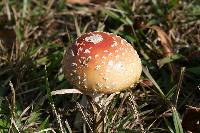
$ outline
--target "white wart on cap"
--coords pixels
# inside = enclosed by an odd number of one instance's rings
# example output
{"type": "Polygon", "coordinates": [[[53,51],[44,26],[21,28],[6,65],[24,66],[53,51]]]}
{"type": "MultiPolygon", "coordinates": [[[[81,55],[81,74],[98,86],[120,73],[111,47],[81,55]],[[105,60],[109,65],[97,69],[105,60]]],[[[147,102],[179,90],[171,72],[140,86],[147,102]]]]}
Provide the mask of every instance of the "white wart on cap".
{"type": "Polygon", "coordinates": [[[83,35],[76,40],[76,43],[71,46],[67,51],[64,56],[63,62],[63,66],[64,72],[68,80],[80,90],[84,93],[111,93],[118,92],[125,89],[138,82],[142,71],[141,61],[137,53],[133,47],[127,41],[116,35],[104,32],[91,32],[83,35]]]}

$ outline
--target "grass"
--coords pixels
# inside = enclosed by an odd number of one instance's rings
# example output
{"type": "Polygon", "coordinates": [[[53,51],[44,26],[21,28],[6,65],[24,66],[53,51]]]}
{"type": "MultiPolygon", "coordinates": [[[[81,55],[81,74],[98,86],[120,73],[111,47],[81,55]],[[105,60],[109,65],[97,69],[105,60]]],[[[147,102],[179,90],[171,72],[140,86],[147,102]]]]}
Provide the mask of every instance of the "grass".
{"type": "MultiPolygon", "coordinates": [[[[91,108],[83,108],[80,104],[81,94],[51,95],[51,91],[73,87],[64,76],[62,68],[62,60],[64,52],[75,40],[79,36],[84,33],[97,30],[102,31],[112,32],[121,36],[133,45],[142,59],[143,71],[140,82],[134,89],[130,89],[114,96],[114,98],[108,106],[105,116],[106,123],[104,124],[106,132],[113,132],[126,133],[130,132],[175,133],[182,133],[188,131],[181,124],[187,105],[198,108],[200,101],[199,95],[200,75],[200,25],[199,21],[200,11],[200,4],[198,0],[170,0],[167,2],[156,0],[148,0],[134,1],[122,0],[110,1],[101,4],[73,5],[67,3],[63,0],[54,1],[26,0],[22,2],[18,2],[14,0],[4,0],[0,2],[0,116],[0,132],[4,133],[9,132],[33,132],[38,133],[47,132],[91,132],[94,126],[94,116],[91,108]]],[[[192,132],[199,132],[199,128],[195,128],[192,132]]]]}

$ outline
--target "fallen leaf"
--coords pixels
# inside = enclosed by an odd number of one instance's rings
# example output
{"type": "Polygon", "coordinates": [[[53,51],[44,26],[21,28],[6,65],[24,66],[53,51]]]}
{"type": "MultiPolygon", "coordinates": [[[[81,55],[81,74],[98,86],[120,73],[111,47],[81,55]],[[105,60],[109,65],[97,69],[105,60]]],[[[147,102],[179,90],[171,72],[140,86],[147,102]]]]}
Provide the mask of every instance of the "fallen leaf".
{"type": "Polygon", "coordinates": [[[141,85],[145,87],[149,87],[153,86],[153,82],[152,84],[151,80],[147,79],[143,79],[140,83],[141,85]]]}
{"type": "Polygon", "coordinates": [[[200,122],[199,124],[200,120],[200,108],[189,106],[188,106],[185,113],[183,117],[182,123],[182,127],[187,131],[189,131],[193,133],[199,133],[200,129],[200,122]]]}
{"type": "MultiPolygon", "coordinates": [[[[156,31],[160,41],[163,48],[164,53],[163,51],[165,57],[170,57],[174,55],[173,48],[172,48],[173,46],[172,41],[170,37],[168,35],[163,29],[158,26],[150,26],[146,25],[142,28],[148,28],[152,29],[156,31]]],[[[174,77],[175,77],[177,71],[175,65],[171,63],[169,66],[171,70],[174,77]]]]}
{"type": "Polygon", "coordinates": [[[160,41],[161,41],[161,44],[164,50],[164,52],[165,56],[169,56],[173,55],[173,52],[172,45],[173,47],[171,39],[167,34],[166,32],[162,30],[159,26],[145,26],[145,28],[149,28],[155,30],[156,31],[160,41]]]}
{"type": "Polygon", "coordinates": [[[6,29],[0,29],[0,39],[1,43],[4,48],[9,50],[12,49],[12,48],[15,43],[16,39],[16,35],[14,30],[12,29],[8,29],[4,28],[6,29]]]}

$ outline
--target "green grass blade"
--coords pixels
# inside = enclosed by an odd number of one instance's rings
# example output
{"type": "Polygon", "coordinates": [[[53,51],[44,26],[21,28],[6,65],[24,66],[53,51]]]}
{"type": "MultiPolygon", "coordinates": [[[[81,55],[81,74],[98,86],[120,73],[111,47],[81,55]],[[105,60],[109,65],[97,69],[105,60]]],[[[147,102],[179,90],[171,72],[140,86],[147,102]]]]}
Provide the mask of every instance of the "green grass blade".
{"type": "Polygon", "coordinates": [[[52,103],[53,105],[53,99],[51,95],[51,92],[49,83],[48,78],[46,64],[45,67],[45,88],[47,92],[47,97],[51,105],[52,103]]]}
{"type": "Polygon", "coordinates": [[[166,95],[166,98],[170,100],[174,94],[176,90],[176,87],[175,86],[171,88],[166,95]]]}
{"type": "Polygon", "coordinates": [[[166,64],[174,61],[179,59],[183,58],[183,56],[178,54],[175,54],[169,57],[165,57],[157,61],[158,66],[161,67],[166,64]]]}
{"type": "Polygon", "coordinates": [[[165,96],[163,92],[159,86],[153,78],[149,72],[147,68],[143,67],[143,71],[145,74],[151,81],[155,86],[162,97],[165,98],[165,96]]]}
{"type": "Polygon", "coordinates": [[[165,124],[171,133],[175,133],[169,121],[164,117],[164,120],[165,124]]]}
{"type": "Polygon", "coordinates": [[[196,75],[200,75],[200,66],[196,66],[198,67],[192,67],[187,69],[187,71],[192,73],[196,75]]]}
{"type": "Polygon", "coordinates": [[[172,112],[173,120],[175,128],[176,133],[184,133],[183,130],[181,123],[181,119],[180,119],[177,111],[175,107],[172,107],[172,112]]]}
{"type": "Polygon", "coordinates": [[[47,126],[49,123],[49,117],[51,116],[48,116],[41,124],[39,127],[40,130],[44,130],[43,129],[47,128],[47,126]]]}

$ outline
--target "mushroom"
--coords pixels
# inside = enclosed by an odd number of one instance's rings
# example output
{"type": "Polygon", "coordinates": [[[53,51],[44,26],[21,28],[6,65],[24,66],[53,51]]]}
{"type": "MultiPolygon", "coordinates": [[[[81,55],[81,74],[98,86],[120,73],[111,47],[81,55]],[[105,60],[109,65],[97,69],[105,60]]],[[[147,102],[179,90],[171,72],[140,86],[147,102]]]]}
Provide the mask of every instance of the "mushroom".
{"type": "Polygon", "coordinates": [[[142,70],[141,61],[135,49],[124,39],[114,34],[105,32],[100,32],[96,31],[94,32],[86,33],[80,37],[76,40],[75,44],[69,47],[64,56],[63,63],[63,68],[66,78],[84,94],[89,95],[98,105],[101,109],[103,106],[102,99],[98,96],[102,96],[104,94],[110,94],[114,93],[119,92],[135,85],[139,80],[142,70]]]}

